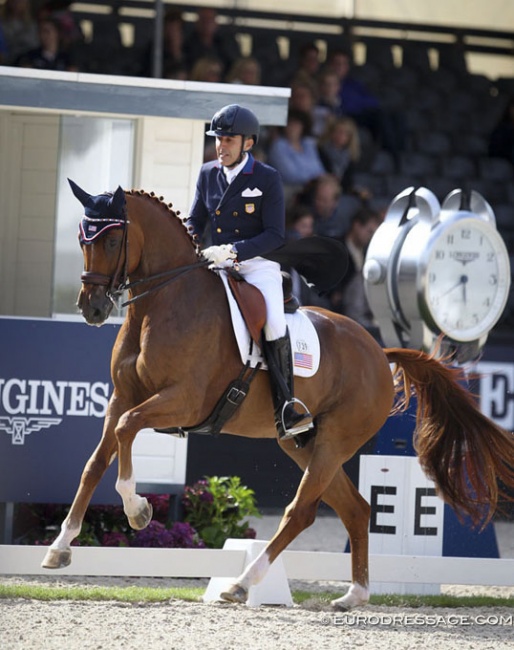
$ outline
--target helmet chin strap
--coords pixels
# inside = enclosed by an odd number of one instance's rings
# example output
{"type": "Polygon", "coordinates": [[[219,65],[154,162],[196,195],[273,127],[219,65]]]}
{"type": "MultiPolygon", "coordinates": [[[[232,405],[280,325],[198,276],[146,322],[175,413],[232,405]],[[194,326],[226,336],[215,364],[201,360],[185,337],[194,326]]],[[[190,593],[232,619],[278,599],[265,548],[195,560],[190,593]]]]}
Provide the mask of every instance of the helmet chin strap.
{"type": "Polygon", "coordinates": [[[234,168],[242,162],[245,153],[247,153],[250,151],[251,147],[247,150],[244,149],[244,145],[246,141],[245,137],[243,136],[242,144],[241,148],[240,153],[236,161],[231,165],[227,165],[225,166],[229,169],[233,169],[234,168]]]}

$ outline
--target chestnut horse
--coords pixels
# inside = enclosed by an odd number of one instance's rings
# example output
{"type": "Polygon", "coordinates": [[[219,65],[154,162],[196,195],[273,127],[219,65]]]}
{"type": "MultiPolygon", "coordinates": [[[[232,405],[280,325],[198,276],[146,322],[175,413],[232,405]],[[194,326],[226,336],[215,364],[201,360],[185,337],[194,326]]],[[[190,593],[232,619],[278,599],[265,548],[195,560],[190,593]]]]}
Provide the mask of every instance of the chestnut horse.
{"type": "MultiPolygon", "coordinates": [[[[153,514],[147,500],[136,493],[131,451],[137,432],[145,428],[192,427],[206,420],[228,385],[244,368],[232,329],[224,286],[218,274],[208,269],[197,244],[177,214],[160,199],[141,191],[122,191],[92,196],[72,184],[75,194],[85,206],[109,204],[108,212],[100,215],[94,229],[100,236],[80,237],[85,266],[78,305],[87,323],[100,326],[109,317],[115,296],[128,287],[131,302],[113,348],[111,369],[114,388],[108,407],[101,440],[85,466],[74,502],[43,562],[43,568],[60,568],[71,563],[70,543],[78,535],[93,492],[110,463],[118,456],[118,477],[116,485],[131,527],[138,530],[148,525],[153,514]]],[[[514,487],[514,438],[480,413],[471,395],[459,384],[460,373],[425,353],[406,349],[382,349],[366,330],[348,318],[320,308],[304,307],[303,311],[316,327],[321,347],[321,364],[313,378],[296,379],[296,395],[308,405],[315,419],[316,434],[301,448],[293,440],[279,441],[280,447],[305,471],[293,501],[286,508],[278,530],[259,557],[238,577],[222,597],[228,601],[245,602],[249,588],[259,582],[278,555],[314,520],[321,499],[336,511],[348,533],[352,557],[352,583],[347,594],[331,603],[338,609],[350,609],[368,602],[368,528],[370,508],[341,467],[382,427],[395,405],[405,406],[413,390],[417,397],[416,449],[422,466],[435,483],[442,498],[460,512],[470,515],[475,522],[489,521],[498,504],[498,478],[509,488],[514,487]]],[[[277,436],[267,371],[258,370],[244,403],[226,424],[222,432],[254,438],[273,438],[277,436]]]]}

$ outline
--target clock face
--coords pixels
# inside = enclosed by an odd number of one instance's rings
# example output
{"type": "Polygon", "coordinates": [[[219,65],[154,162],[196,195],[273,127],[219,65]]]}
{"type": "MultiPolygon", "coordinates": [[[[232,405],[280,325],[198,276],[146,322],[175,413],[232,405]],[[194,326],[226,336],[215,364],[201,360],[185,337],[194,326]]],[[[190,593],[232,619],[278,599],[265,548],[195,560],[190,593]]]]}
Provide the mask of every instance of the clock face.
{"type": "Polygon", "coordinates": [[[428,247],[425,271],[422,277],[422,304],[428,312],[427,321],[438,330],[453,340],[465,342],[479,339],[491,330],[502,314],[508,297],[510,282],[510,269],[508,253],[502,238],[490,224],[477,218],[461,218],[448,225],[443,225],[443,231],[428,247]]]}

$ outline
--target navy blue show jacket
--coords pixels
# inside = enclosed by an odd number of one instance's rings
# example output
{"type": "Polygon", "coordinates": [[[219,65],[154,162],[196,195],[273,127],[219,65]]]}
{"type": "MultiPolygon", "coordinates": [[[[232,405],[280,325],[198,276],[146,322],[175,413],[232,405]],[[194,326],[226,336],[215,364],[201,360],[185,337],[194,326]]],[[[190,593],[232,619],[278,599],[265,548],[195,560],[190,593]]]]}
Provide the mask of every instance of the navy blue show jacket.
{"type": "Polygon", "coordinates": [[[273,168],[255,159],[250,153],[243,169],[229,185],[218,161],[213,161],[203,164],[199,174],[195,195],[187,224],[192,226],[194,233],[201,237],[208,223],[211,223],[212,245],[228,244],[235,244],[239,262],[266,254],[282,246],[285,240],[285,207],[283,190],[279,173],[273,168]]]}

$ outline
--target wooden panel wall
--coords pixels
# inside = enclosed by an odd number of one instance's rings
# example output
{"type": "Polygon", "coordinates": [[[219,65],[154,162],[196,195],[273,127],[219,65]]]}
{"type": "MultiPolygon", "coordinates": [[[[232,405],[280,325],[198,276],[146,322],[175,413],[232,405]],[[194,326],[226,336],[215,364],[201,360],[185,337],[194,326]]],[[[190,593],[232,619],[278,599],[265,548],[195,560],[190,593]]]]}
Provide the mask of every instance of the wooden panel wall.
{"type": "Polygon", "coordinates": [[[4,315],[33,316],[48,316],[51,312],[51,289],[52,285],[58,152],[59,116],[28,113],[20,114],[6,112],[0,114],[0,272],[2,280],[0,284],[0,313],[4,315]]]}

